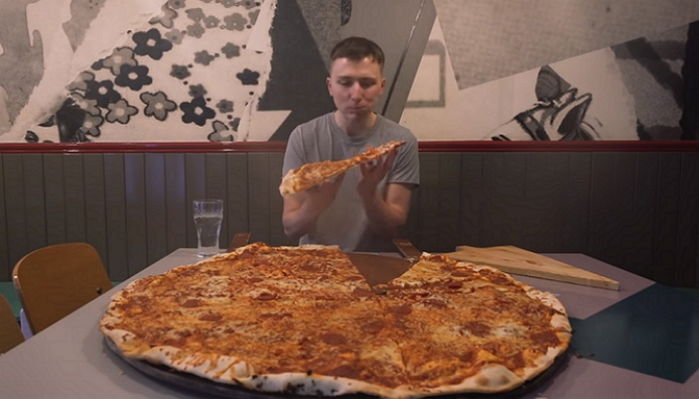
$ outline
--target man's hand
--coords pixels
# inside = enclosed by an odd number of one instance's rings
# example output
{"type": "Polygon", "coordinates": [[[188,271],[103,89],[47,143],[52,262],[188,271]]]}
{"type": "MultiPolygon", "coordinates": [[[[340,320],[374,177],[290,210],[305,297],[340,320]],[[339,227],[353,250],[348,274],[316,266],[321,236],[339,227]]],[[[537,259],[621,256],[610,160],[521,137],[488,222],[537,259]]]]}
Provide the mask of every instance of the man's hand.
{"type": "Polygon", "coordinates": [[[394,237],[399,227],[406,223],[412,192],[412,186],[403,184],[387,184],[386,189],[382,192],[377,191],[378,185],[385,177],[393,165],[397,153],[395,149],[386,155],[384,159],[374,164],[360,164],[362,178],[356,187],[369,220],[369,226],[374,232],[387,237],[394,237]]]}
{"type": "Polygon", "coordinates": [[[285,234],[290,237],[297,238],[311,230],[322,212],[330,206],[334,200],[344,177],[343,173],[331,181],[291,195],[284,198],[284,202],[282,219],[285,234]]]}
{"type": "Polygon", "coordinates": [[[376,194],[377,186],[386,175],[392,166],[397,154],[396,149],[394,149],[381,159],[371,162],[360,164],[360,168],[362,177],[357,186],[357,191],[364,202],[372,199],[376,194]]]}
{"type": "Polygon", "coordinates": [[[321,211],[327,209],[334,200],[344,177],[344,173],[343,173],[332,180],[313,187],[305,191],[306,196],[310,206],[320,209],[321,211]]]}

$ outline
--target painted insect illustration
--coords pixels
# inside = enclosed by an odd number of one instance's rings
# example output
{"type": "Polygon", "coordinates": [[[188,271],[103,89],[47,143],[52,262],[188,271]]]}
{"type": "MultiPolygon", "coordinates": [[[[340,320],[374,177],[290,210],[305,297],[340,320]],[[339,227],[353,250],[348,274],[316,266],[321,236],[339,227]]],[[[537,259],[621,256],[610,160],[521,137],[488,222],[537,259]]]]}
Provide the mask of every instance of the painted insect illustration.
{"type": "Polygon", "coordinates": [[[497,141],[522,140],[535,140],[539,141],[558,140],[598,140],[600,136],[592,125],[585,121],[585,116],[592,101],[592,93],[579,94],[578,89],[574,87],[547,65],[542,67],[539,71],[535,88],[535,93],[537,100],[533,107],[518,114],[513,118],[489,134],[490,139],[497,141]]]}

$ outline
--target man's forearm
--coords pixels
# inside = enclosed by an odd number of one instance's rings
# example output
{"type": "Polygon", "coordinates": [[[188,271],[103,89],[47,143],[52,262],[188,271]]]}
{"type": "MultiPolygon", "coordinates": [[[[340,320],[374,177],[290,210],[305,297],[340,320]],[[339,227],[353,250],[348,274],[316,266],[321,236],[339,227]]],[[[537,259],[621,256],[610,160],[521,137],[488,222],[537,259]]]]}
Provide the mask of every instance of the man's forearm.
{"type": "Polygon", "coordinates": [[[297,208],[290,210],[284,210],[282,220],[285,234],[289,237],[295,239],[309,232],[314,227],[316,222],[322,211],[308,206],[304,206],[305,203],[301,203],[297,208]]]}
{"type": "Polygon", "coordinates": [[[409,196],[406,205],[405,200],[391,202],[383,198],[377,191],[369,198],[363,198],[363,203],[367,217],[369,221],[369,226],[374,232],[387,237],[392,237],[397,234],[398,228],[405,224],[407,220],[408,209],[409,205],[409,196]]]}
{"type": "Polygon", "coordinates": [[[334,200],[343,177],[339,176],[335,181],[321,185],[308,191],[303,191],[288,197],[284,198],[284,203],[282,219],[285,234],[292,238],[297,238],[307,233],[312,230],[321,214],[327,209],[334,200]]]}

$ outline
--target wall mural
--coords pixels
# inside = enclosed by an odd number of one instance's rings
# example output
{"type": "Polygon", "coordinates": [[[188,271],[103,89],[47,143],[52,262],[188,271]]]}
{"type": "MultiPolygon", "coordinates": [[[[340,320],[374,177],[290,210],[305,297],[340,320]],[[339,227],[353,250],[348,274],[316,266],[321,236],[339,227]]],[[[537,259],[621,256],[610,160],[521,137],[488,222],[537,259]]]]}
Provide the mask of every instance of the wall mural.
{"type": "Polygon", "coordinates": [[[563,6],[546,9],[551,13],[563,13],[559,20],[552,15],[543,18],[542,2],[523,1],[503,8],[500,0],[475,2],[437,1],[438,15],[401,119],[421,140],[614,140],[699,139],[699,48],[699,22],[673,26],[699,17],[699,3],[687,3],[681,10],[647,2],[635,9],[653,10],[653,15],[636,16],[653,34],[614,43],[570,57],[571,48],[581,50],[613,40],[627,39],[643,28],[626,19],[619,25],[592,24],[595,29],[585,33],[590,42],[561,42],[561,37],[576,37],[582,28],[581,22],[562,17],[576,11],[582,20],[596,18],[614,22],[614,10],[619,15],[620,7],[601,0],[590,2],[588,10],[579,2],[567,2],[563,6]],[[486,23],[498,9],[501,23],[491,26],[486,23]],[[503,25],[517,46],[502,38],[503,25]],[[544,19],[551,22],[543,24],[531,22],[544,19]]]}
{"type": "Polygon", "coordinates": [[[27,130],[25,140],[29,142],[52,141],[70,142],[93,141],[103,137],[107,141],[129,141],[196,140],[227,141],[246,139],[236,136],[247,107],[263,92],[269,75],[271,52],[268,32],[275,2],[239,1],[199,1],[169,0],[162,5],[159,14],[151,17],[141,27],[127,30],[122,41],[105,57],[97,59],[67,86],[67,95],[58,110],[45,121],[27,130]],[[259,17],[267,19],[258,24],[259,17]]]}
{"type": "MultiPolygon", "coordinates": [[[[420,139],[473,140],[636,140],[636,115],[633,100],[623,82],[622,74],[611,49],[606,48],[499,79],[463,89],[458,88],[447,52],[444,62],[435,59],[421,64],[409,101],[400,122],[411,129],[420,139]],[[426,88],[420,89],[419,85],[429,81],[437,81],[437,73],[445,76],[442,83],[445,89],[432,93],[433,100],[437,98],[437,93],[445,98],[431,106],[429,102],[429,92],[426,88]],[[435,124],[429,121],[439,120],[439,138],[435,137],[435,124]],[[434,72],[438,68],[443,68],[445,72],[434,72]]],[[[432,34],[433,43],[441,43],[438,23],[432,34]]]]}
{"type": "Polygon", "coordinates": [[[624,16],[630,4],[601,0],[568,2],[564,5],[525,2],[504,9],[497,1],[403,0],[282,0],[21,0],[0,0],[0,142],[61,142],[254,141],[285,140],[296,125],[333,109],[323,80],[327,72],[327,52],[338,38],[363,32],[381,43],[391,56],[390,74],[408,85],[407,101],[396,98],[403,112],[399,119],[422,140],[623,140],[696,138],[697,100],[686,87],[692,82],[687,62],[699,48],[694,20],[699,19],[699,6],[680,0],[661,6],[646,0],[632,21],[624,16]],[[412,43],[427,43],[414,60],[420,67],[413,71],[396,61],[412,43]],[[437,10],[430,33],[412,29],[427,6],[437,10]],[[400,14],[401,21],[382,25],[377,19],[400,14]],[[483,38],[483,27],[499,31],[483,38]],[[512,41],[528,51],[519,54],[512,41]],[[553,24],[531,22],[547,19],[553,24]]]}

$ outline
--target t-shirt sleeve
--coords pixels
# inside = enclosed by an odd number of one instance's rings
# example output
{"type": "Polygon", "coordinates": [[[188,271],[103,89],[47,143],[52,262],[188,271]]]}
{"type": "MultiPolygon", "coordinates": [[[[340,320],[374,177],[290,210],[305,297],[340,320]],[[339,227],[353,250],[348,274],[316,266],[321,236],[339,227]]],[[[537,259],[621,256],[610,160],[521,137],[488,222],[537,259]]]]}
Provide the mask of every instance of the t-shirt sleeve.
{"type": "Polygon", "coordinates": [[[419,185],[420,179],[418,148],[417,139],[411,135],[410,139],[406,139],[406,144],[398,148],[398,153],[395,160],[393,169],[388,179],[388,183],[398,183],[419,185]]]}
{"type": "Polygon", "coordinates": [[[292,131],[288,140],[284,157],[282,171],[282,175],[286,175],[288,171],[299,167],[306,163],[306,158],[302,140],[303,140],[299,126],[292,131]]]}

